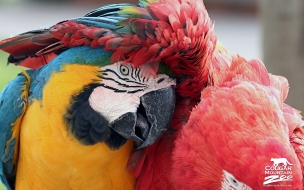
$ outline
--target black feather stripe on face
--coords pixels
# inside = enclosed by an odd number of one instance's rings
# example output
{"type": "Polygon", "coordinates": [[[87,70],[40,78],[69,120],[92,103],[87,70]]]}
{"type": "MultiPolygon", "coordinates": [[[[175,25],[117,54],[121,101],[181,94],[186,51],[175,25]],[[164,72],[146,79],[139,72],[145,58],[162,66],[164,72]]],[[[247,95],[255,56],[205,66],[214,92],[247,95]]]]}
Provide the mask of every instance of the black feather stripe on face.
{"type": "Polygon", "coordinates": [[[110,148],[114,149],[118,149],[126,143],[127,139],[118,134],[110,128],[108,121],[94,110],[92,108],[89,103],[89,98],[91,94],[96,87],[100,86],[100,84],[92,84],[85,86],[83,90],[79,94],[72,97],[71,102],[71,106],[67,109],[67,113],[64,116],[65,120],[68,125],[68,129],[71,134],[84,145],[93,145],[99,142],[105,142],[110,148]]]}

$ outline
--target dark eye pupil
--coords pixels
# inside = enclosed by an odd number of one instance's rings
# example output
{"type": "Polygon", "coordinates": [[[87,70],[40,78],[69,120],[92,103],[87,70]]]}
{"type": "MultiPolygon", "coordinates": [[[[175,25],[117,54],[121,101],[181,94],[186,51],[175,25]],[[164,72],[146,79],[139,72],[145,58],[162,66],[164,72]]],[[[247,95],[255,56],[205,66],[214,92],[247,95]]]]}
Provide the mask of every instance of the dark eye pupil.
{"type": "Polygon", "coordinates": [[[125,75],[127,75],[129,71],[128,68],[127,68],[124,66],[123,65],[120,69],[121,73],[125,75]]]}
{"type": "Polygon", "coordinates": [[[238,181],[236,179],[232,178],[231,179],[235,186],[238,186],[238,181]]]}

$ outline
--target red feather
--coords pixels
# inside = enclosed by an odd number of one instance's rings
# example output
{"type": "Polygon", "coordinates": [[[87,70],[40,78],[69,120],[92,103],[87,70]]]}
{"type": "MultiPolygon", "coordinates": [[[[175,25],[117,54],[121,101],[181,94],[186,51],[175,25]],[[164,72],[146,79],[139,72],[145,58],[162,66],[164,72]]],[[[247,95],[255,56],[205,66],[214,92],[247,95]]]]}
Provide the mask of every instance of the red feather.
{"type": "Polygon", "coordinates": [[[54,53],[50,53],[50,54],[43,55],[38,57],[30,57],[26,59],[19,64],[19,66],[23,66],[23,67],[35,69],[40,67],[41,65],[45,65],[47,64],[57,56],[58,55],[54,53]]]}
{"type": "MultiPolygon", "coordinates": [[[[93,27],[78,23],[77,21],[71,21],[67,21],[61,22],[55,25],[48,29],[21,34],[15,37],[10,38],[0,41],[0,49],[12,55],[9,60],[18,65],[22,65],[29,68],[38,68],[38,67],[46,64],[45,60],[46,61],[53,59],[57,53],[70,47],[78,46],[82,46],[82,45],[95,47],[100,46],[107,46],[108,49],[114,50],[118,47],[122,40],[121,37],[114,32],[108,29],[93,27]],[[110,43],[107,42],[111,39],[110,43]]],[[[119,56],[122,58],[124,56],[119,56]]]]}
{"type": "Polygon", "coordinates": [[[44,44],[53,43],[54,43],[59,40],[57,40],[53,38],[51,38],[51,34],[47,32],[42,32],[41,35],[31,34],[25,34],[13,37],[0,41],[0,49],[14,56],[15,58],[16,59],[25,58],[29,56],[34,56],[37,50],[47,47],[48,46],[44,44]]]}

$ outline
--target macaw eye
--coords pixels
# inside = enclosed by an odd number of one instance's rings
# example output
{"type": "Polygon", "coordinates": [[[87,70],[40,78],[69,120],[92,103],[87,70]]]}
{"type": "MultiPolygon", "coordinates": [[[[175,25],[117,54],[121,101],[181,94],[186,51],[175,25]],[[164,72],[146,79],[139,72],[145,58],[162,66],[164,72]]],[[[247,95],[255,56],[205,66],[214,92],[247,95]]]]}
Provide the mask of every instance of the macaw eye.
{"type": "Polygon", "coordinates": [[[230,176],[229,179],[230,183],[236,187],[238,187],[239,184],[237,180],[234,178],[230,176]]]}
{"type": "Polygon", "coordinates": [[[123,75],[128,75],[129,73],[129,68],[126,66],[125,65],[121,65],[120,68],[120,73],[123,75]]]}

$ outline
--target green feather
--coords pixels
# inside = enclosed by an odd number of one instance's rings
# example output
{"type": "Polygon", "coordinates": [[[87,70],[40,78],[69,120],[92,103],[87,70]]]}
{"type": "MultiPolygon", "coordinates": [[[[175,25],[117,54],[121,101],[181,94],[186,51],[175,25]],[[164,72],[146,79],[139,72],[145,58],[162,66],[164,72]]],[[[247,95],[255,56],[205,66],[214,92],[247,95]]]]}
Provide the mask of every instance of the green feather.
{"type": "Polygon", "coordinates": [[[139,0],[139,5],[142,7],[146,7],[147,5],[148,4],[153,2],[157,2],[160,0],[139,0]]]}
{"type": "Polygon", "coordinates": [[[128,18],[139,18],[151,20],[152,19],[150,15],[149,14],[146,9],[140,7],[130,6],[124,6],[126,7],[122,7],[121,10],[117,13],[120,15],[126,16],[128,18]]]}
{"type": "Polygon", "coordinates": [[[170,70],[168,66],[163,63],[160,63],[159,68],[157,74],[165,74],[171,77],[171,78],[175,78],[175,76],[171,70],[170,70]]]}

